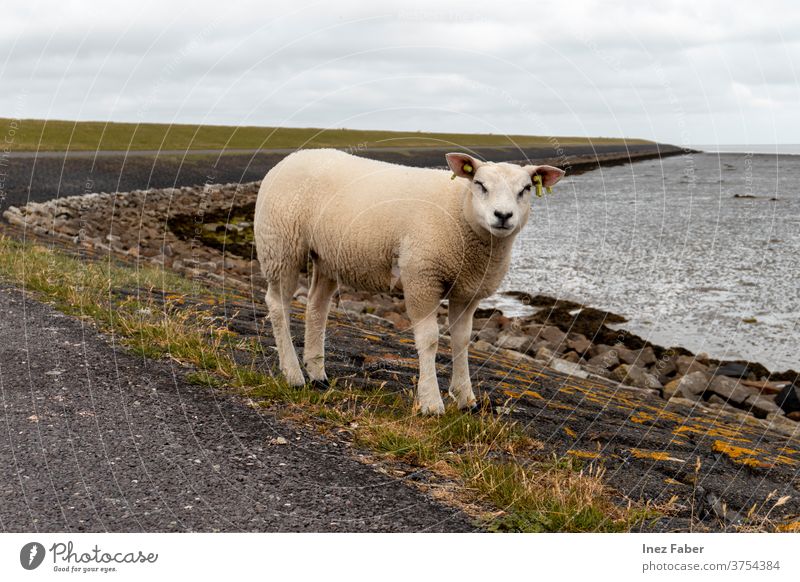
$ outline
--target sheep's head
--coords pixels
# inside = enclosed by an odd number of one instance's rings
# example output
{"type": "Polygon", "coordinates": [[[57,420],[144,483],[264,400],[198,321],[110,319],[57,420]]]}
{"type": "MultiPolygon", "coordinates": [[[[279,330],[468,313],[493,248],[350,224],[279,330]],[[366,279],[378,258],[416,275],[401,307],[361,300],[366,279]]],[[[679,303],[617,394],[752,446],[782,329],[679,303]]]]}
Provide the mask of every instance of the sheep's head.
{"type": "Polygon", "coordinates": [[[549,187],[557,183],[565,175],[563,170],[550,166],[518,165],[507,163],[482,162],[466,154],[458,153],[446,154],[447,163],[455,176],[468,179],[470,183],[470,205],[468,206],[469,218],[476,226],[483,229],[495,237],[502,238],[518,233],[528,220],[531,202],[531,194],[535,187],[532,180],[535,175],[541,176],[543,186],[549,187]]]}

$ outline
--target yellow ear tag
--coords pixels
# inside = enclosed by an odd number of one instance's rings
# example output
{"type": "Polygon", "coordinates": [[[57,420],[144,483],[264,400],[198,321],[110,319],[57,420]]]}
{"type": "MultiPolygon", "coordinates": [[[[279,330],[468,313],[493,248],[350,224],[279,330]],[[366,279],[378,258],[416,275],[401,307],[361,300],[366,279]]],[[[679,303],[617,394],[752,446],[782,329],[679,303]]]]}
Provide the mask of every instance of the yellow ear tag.
{"type": "MultiPolygon", "coordinates": [[[[462,166],[462,170],[466,173],[472,173],[473,169],[473,167],[469,164],[467,163],[462,166]]],[[[457,177],[455,173],[453,173],[451,177],[451,180],[453,180],[457,177]]]]}
{"type": "MultiPolygon", "coordinates": [[[[543,189],[542,183],[542,179],[541,175],[538,175],[538,174],[533,176],[533,183],[535,184],[536,188],[536,192],[535,192],[537,197],[542,197],[542,187],[543,189]]],[[[548,190],[549,192],[549,187],[548,190]]]]}

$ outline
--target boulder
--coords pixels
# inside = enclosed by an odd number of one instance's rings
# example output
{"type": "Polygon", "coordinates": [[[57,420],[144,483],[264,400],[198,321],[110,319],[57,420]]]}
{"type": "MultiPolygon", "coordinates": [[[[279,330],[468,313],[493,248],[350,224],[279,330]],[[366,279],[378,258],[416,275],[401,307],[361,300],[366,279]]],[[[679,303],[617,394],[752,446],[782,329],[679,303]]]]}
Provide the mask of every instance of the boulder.
{"type": "Polygon", "coordinates": [[[708,367],[700,362],[697,358],[691,356],[687,356],[678,356],[675,362],[678,376],[685,376],[694,372],[698,372],[708,373],[709,371],[708,367]]]}
{"type": "Polygon", "coordinates": [[[536,337],[540,334],[544,326],[540,324],[536,323],[531,323],[523,326],[522,330],[525,334],[529,336],[536,337]]]}
{"type": "Polygon", "coordinates": [[[612,346],[607,345],[603,344],[593,344],[589,352],[592,357],[603,354],[613,349],[612,346]]]}
{"type": "Polygon", "coordinates": [[[496,351],[495,346],[487,342],[482,340],[478,340],[472,344],[473,348],[478,350],[487,352],[491,354],[496,351]]]}
{"type": "Polygon", "coordinates": [[[609,349],[595,356],[588,360],[587,364],[595,368],[606,370],[616,367],[620,364],[616,351],[609,348],[609,349]]]}
{"type": "Polygon", "coordinates": [[[535,358],[544,362],[549,362],[557,357],[556,353],[548,347],[541,346],[536,352],[535,358]]]}
{"type": "Polygon", "coordinates": [[[748,367],[746,363],[738,362],[726,362],[721,364],[713,370],[713,373],[718,376],[724,376],[741,379],[742,378],[746,378],[748,374],[748,367]]]}
{"type": "Polygon", "coordinates": [[[549,363],[549,367],[559,372],[584,379],[589,377],[589,374],[580,365],[560,358],[554,358],[549,363]]]}
{"type": "Polygon", "coordinates": [[[759,394],[751,394],[745,401],[744,405],[748,409],[756,416],[759,418],[765,418],[769,414],[781,413],[781,408],[777,405],[773,399],[759,394]]]}
{"type": "Polygon", "coordinates": [[[536,361],[531,357],[526,354],[513,350],[507,349],[499,349],[495,352],[500,355],[516,361],[522,361],[534,363],[536,361]]]}
{"type": "Polygon", "coordinates": [[[358,314],[363,313],[366,309],[367,305],[365,301],[345,300],[341,300],[339,306],[343,310],[349,312],[358,314]]]}
{"type": "Polygon", "coordinates": [[[577,353],[573,351],[569,351],[560,358],[562,359],[573,363],[577,363],[580,361],[580,357],[577,353]]]}
{"type": "Polygon", "coordinates": [[[723,410],[734,413],[742,413],[741,409],[735,407],[730,405],[727,400],[713,393],[709,398],[708,403],[709,406],[717,407],[723,410]]]}
{"type": "Polygon", "coordinates": [[[486,342],[493,344],[498,341],[498,333],[496,329],[489,328],[480,330],[477,334],[477,338],[486,342]]]}
{"type": "Polygon", "coordinates": [[[533,341],[529,337],[521,335],[517,335],[507,332],[503,332],[498,335],[496,342],[494,342],[499,348],[515,350],[521,352],[525,352],[531,343],[533,341]]]}
{"type": "Polygon", "coordinates": [[[391,322],[395,327],[399,331],[405,331],[411,327],[410,321],[398,313],[396,312],[387,312],[383,317],[391,322]]]}
{"type": "Polygon", "coordinates": [[[543,339],[549,342],[555,346],[558,346],[566,342],[567,334],[563,332],[555,326],[544,326],[539,335],[543,339]]]}
{"type": "Polygon", "coordinates": [[[743,405],[746,399],[754,393],[739,382],[726,376],[714,376],[707,389],[727,402],[730,402],[737,405],[743,405]]]}
{"type": "Polygon", "coordinates": [[[777,404],[787,415],[793,413],[800,411],[800,390],[797,385],[793,383],[784,387],[775,397],[775,401],[777,404]]]}
{"type": "Polygon", "coordinates": [[[657,375],[662,383],[666,383],[669,377],[673,376],[677,371],[676,360],[676,356],[663,356],[654,363],[651,369],[651,373],[657,375]]]}
{"type": "Polygon", "coordinates": [[[638,364],[642,366],[649,366],[656,363],[657,359],[654,351],[652,347],[648,346],[639,351],[638,364]]]}
{"type": "Polygon", "coordinates": [[[570,338],[567,341],[567,347],[573,350],[581,355],[589,351],[592,346],[592,342],[583,335],[581,334],[571,334],[570,338]]]}
{"type": "Polygon", "coordinates": [[[663,393],[665,398],[669,399],[675,396],[683,397],[695,401],[700,400],[707,388],[709,383],[709,376],[703,372],[697,371],[677,379],[673,380],[663,387],[663,393]]]}
{"type": "Polygon", "coordinates": [[[622,344],[618,344],[612,347],[615,352],[616,352],[620,362],[630,365],[637,364],[638,362],[638,352],[631,350],[627,348],[622,344]]]}
{"type": "Polygon", "coordinates": [[[612,373],[612,377],[623,383],[641,388],[654,389],[661,389],[662,385],[655,376],[647,372],[645,368],[636,365],[622,364],[615,369],[612,373]]]}

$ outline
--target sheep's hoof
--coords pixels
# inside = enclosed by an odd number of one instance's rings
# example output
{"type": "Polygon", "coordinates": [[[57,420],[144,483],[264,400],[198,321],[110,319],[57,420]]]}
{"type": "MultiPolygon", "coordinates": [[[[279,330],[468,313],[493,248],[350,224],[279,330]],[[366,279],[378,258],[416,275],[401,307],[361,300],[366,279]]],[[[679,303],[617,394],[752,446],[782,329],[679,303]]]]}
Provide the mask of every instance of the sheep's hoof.
{"type": "Polygon", "coordinates": [[[317,390],[324,391],[328,390],[330,387],[330,383],[328,379],[322,379],[320,380],[316,379],[312,379],[309,383],[310,387],[317,390]]]}
{"type": "Polygon", "coordinates": [[[282,372],[283,377],[290,386],[297,387],[302,387],[305,383],[305,378],[301,372],[295,373],[290,373],[282,372]]]}
{"type": "Polygon", "coordinates": [[[481,412],[482,408],[477,401],[473,401],[472,403],[460,409],[464,412],[472,414],[477,414],[481,412]]]}
{"type": "Polygon", "coordinates": [[[436,416],[442,416],[445,412],[444,402],[434,403],[435,404],[421,405],[417,404],[416,408],[418,409],[419,413],[423,415],[436,416]]]}

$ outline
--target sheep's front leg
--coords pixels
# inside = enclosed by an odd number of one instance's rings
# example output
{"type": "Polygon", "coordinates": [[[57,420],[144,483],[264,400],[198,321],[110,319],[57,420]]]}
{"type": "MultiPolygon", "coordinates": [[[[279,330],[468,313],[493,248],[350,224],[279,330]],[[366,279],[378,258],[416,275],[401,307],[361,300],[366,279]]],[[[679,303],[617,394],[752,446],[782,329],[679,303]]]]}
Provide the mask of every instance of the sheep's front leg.
{"type": "Polygon", "coordinates": [[[330,302],[336,288],[335,281],[319,273],[318,267],[314,266],[311,285],[309,291],[306,313],[304,354],[303,358],[305,366],[311,380],[322,383],[327,383],[327,376],[325,371],[324,356],[325,329],[330,307],[330,302]]]}
{"type": "Polygon", "coordinates": [[[266,301],[275,341],[278,352],[280,368],[282,373],[289,384],[295,386],[302,386],[305,382],[293,344],[290,331],[290,306],[292,297],[297,285],[298,274],[291,273],[277,280],[270,281],[266,295],[266,301]]]}
{"type": "Polygon", "coordinates": [[[468,350],[472,328],[473,314],[478,305],[478,301],[468,302],[455,301],[451,299],[449,303],[448,314],[453,360],[452,377],[448,393],[456,402],[459,409],[470,409],[476,407],[476,399],[472,388],[469,371],[468,350]]]}
{"type": "Polygon", "coordinates": [[[406,287],[405,296],[408,314],[412,323],[419,362],[419,377],[415,404],[422,414],[443,414],[445,410],[436,375],[435,359],[438,347],[439,333],[437,318],[437,312],[440,300],[438,295],[425,292],[418,292],[411,288],[406,287]]]}

